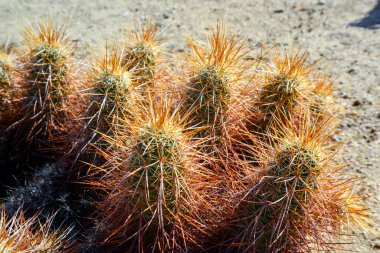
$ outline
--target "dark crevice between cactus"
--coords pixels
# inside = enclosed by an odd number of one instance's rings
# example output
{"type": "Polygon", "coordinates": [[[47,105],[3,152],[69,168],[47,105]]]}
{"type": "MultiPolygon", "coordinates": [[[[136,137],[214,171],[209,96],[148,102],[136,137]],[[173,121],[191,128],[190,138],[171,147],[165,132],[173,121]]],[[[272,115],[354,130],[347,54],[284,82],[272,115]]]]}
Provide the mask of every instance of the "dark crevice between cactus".
{"type": "Polygon", "coordinates": [[[85,237],[81,235],[88,229],[94,226],[93,222],[87,218],[94,211],[92,205],[90,204],[93,200],[93,194],[78,184],[73,182],[67,175],[67,171],[71,164],[65,163],[57,163],[49,165],[48,164],[35,168],[24,184],[20,184],[7,190],[7,196],[4,200],[5,211],[10,216],[16,214],[21,207],[24,212],[26,218],[34,217],[32,215],[38,214],[40,220],[43,222],[54,216],[51,229],[65,228],[71,228],[71,236],[76,236],[78,242],[85,241],[85,237]]]}

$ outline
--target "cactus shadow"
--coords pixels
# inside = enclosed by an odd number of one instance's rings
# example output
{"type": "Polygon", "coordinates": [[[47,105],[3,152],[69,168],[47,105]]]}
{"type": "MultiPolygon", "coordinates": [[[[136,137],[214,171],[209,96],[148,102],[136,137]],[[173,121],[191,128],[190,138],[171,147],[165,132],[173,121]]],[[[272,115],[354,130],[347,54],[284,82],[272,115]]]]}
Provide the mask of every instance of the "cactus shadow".
{"type": "Polygon", "coordinates": [[[369,12],[368,12],[366,16],[362,18],[352,22],[348,25],[351,26],[360,27],[368,29],[379,29],[380,27],[380,1],[378,1],[378,2],[374,8],[369,12]]]}

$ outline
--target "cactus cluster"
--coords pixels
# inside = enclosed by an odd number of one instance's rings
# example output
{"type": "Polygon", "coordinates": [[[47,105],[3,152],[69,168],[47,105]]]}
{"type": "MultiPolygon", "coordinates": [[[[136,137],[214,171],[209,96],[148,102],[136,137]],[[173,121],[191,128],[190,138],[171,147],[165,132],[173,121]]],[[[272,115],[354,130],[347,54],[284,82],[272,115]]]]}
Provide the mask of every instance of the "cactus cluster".
{"type": "Polygon", "coordinates": [[[0,53],[0,114],[2,122],[0,156],[7,169],[2,170],[4,185],[13,187],[12,191],[3,192],[0,224],[0,251],[11,252],[271,252],[298,252],[339,251],[343,235],[368,222],[367,209],[357,190],[358,180],[345,174],[335,155],[340,145],[332,138],[336,131],[336,107],[333,96],[333,85],[326,76],[317,72],[307,52],[281,52],[278,48],[270,50],[267,57],[255,57],[247,42],[229,35],[220,23],[213,29],[205,44],[188,38],[189,50],[162,58],[163,47],[158,39],[158,28],[150,23],[126,37],[122,43],[106,47],[103,53],[95,54],[90,64],[79,64],[72,41],[66,35],[66,29],[49,20],[25,29],[23,45],[0,53]],[[34,176],[26,178],[26,185],[7,179],[25,177],[29,167],[35,167],[34,176]],[[25,157],[30,157],[21,163],[10,157],[25,157]],[[180,64],[171,67],[168,61],[180,64]]]}

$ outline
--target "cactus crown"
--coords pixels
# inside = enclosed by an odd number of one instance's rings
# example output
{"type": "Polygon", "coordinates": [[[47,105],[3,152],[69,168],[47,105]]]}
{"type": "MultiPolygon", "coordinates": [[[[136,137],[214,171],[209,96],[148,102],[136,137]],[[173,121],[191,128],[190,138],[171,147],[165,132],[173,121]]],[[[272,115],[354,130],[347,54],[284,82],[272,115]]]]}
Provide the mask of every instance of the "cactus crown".
{"type": "Polygon", "coordinates": [[[289,208],[295,216],[302,215],[303,211],[303,206],[308,204],[311,195],[311,191],[318,188],[318,184],[317,179],[320,173],[320,166],[318,158],[312,150],[308,150],[307,147],[297,144],[285,148],[276,155],[275,159],[275,165],[272,170],[273,182],[271,182],[273,188],[273,192],[277,192],[272,197],[271,201],[275,202],[277,200],[286,197],[286,201],[289,201],[289,208]],[[299,204],[301,200],[303,204],[299,204]]]}
{"type": "Polygon", "coordinates": [[[60,48],[52,47],[46,44],[39,47],[33,50],[33,53],[35,58],[32,63],[35,66],[31,69],[30,76],[30,85],[28,90],[31,95],[36,94],[37,91],[44,97],[48,96],[54,104],[59,106],[62,105],[68,94],[68,86],[66,82],[67,78],[67,67],[66,63],[67,57],[64,53],[60,48]]]}
{"type": "Polygon", "coordinates": [[[18,212],[10,218],[7,217],[3,208],[1,208],[0,219],[0,252],[8,252],[12,253],[21,252],[49,252],[53,253],[64,252],[71,252],[72,243],[68,235],[70,232],[70,228],[63,231],[53,230],[52,227],[52,218],[49,218],[45,223],[39,222],[37,215],[30,218],[26,219],[22,211],[18,212]]]}
{"type": "Polygon", "coordinates": [[[150,67],[155,65],[155,61],[154,59],[156,55],[155,49],[149,46],[151,45],[147,44],[147,41],[146,41],[139,41],[130,48],[129,61],[137,63],[136,64],[136,68],[141,68],[150,67]]]}
{"type": "Polygon", "coordinates": [[[302,113],[300,118],[293,116],[288,117],[281,125],[279,123],[281,119],[279,117],[275,119],[276,123],[272,128],[270,144],[274,150],[274,153],[272,157],[275,168],[274,175],[281,177],[293,177],[306,181],[311,176],[317,177],[320,174],[326,158],[328,161],[328,155],[337,144],[330,146],[326,144],[327,138],[335,128],[336,121],[335,123],[331,118],[320,125],[311,125],[313,115],[308,111],[302,113]]]}
{"type": "Polygon", "coordinates": [[[265,110],[268,112],[273,112],[279,108],[283,111],[287,111],[292,110],[296,103],[297,99],[299,95],[299,84],[297,80],[293,77],[290,78],[282,74],[274,77],[265,87],[266,90],[270,91],[269,95],[263,97],[262,101],[266,106],[265,110]]]}
{"type": "Polygon", "coordinates": [[[136,80],[136,85],[140,85],[145,84],[150,85],[155,73],[155,67],[157,64],[157,57],[159,53],[157,37],[157,26],[149,23],[144,27],[142,27],[141,35],[135,31],[131,33],[130,38],[130,43],[126,47],[125,53],[123,58],[123,62],[127,70],[133,70],[136,80]]]}
{"type": "MultiPolygon", "coordinates": [[[[136,121],[138,122],[134,131],[136,136],[134,152],[137,158],[137,165],[149,168],[150,167],[161,167],[165,170],[172,168],[178,170],[184,160],[182,158],[184,154],[185,150],[184,136],[183,129],[181,125],[183,121],[179,120],[175,112],[171,115],[169,108],[157,108],[153,105],[150,105],[147,114],[136,121]]],[[[163,107],[168,107],[168,105],[160,105],[163,107]]],[[[150,101],[150,103],[155,103],[154,101],[150,101]]]]}
{"type": "Polygon", "coordinates": [[[121,60],[120,55],[116,53],[111,56],[111,59],[105,59],[101,64],[96,67],[94,79],[95,93],[99,99],[99,104],[104,103],[103,111],[105,115],[109,115],[114,114],[125,112],[127,105],[131,103],[132,82],[130,73],[124,70],[121,64],[121,60]]]}
{"type": "MultiPolygon", "coordinates": [[[[180,185],[184,183],[180,174],[183,168],[183,160],[181,151],[180,142],[171,136],[171,134],[164,131],[150,128],[147,128],[142,131],[138,138],[138,142],[136,148],[136,163],[137,167],[136,174],[136,180],[142,180],[147,182],[140,184],[140,189],[144,191],[146,190],[149,197],[147,200],[148,206],[156,208],[160,201],[159,202],[160,195],[163,195],[163,203],[161,204],[163,209],[163,220],[168,221],[172,221],[172,217],[171,212],[176,212],[176,208],[178,203],[178,196],[175,195],[181,192],[179,184],[180,185]],[[163,186],[162,190],[159,189],[163,186]]],[[[155,215],[151,212],[145,212],[145,216],[150,219],[155,215]]]]}
{"type": "Polygon", "coordinates": [[[192,50],[191,56],[185,56],[184,61],[188,64],[186,67],[190,79],[185,96],[185,107],[192,110],[191,120],[205,129],[198,133],[203,137],[210,134],[214,137],[222,136],[223,130],[226,120],[226,115],[229,108],[231,98],[233,93],[237,88],[237,82],[241,81],[243,73],[247,70],[247,66],[241,61],[247,53],[244,42],[237,40],[234,36],[230,37],[226,35],[223,27],[218,25],[212,33],[207,46],[200,45],[194,41],[188,40],[190,46],[192,50]]]}
{"type": "Polygon", "coordinates": [[[106,102],[104,106],[104,110],[106,115],[110,115],[114,110],[122,110],[122,108],[118,107],[117,108],[117,104],[124,104],[129,102],[127,95],[130,90],[130,85],[131,81],[128,72],[124,72],[122,76],[120,76],[112,72],[106,71],[99,75],[96,84],[95,92],[99,94],[103,94],[106,98],[106,102]]]}
{"type": "Polygon", "coordinates": [[[156,164],[160,162],[166,165],[163,167],[170,167],[170,164],[178,164],[181,160],[181,155],[178,141],[171,137],[166,133],[162,131],[151,129],[153,128],[150,128],[143,130],[138,139],[140,140],[137,146],[137,149],[141,155],[142,163],[141,165],[151,165],[156,164]]]}
{"type": "Polygon", "coordinates": [[[92,87],[92,91],[90,94],[92,102],[89,112],[90,116],[90,126],[98,131],[108,134],[111,129],[115,126],[120,118],[124,118],[127,114],[132,113],[131,108],[137,98],[130,72],[124,69],[122,62],[123,61],[122,50],[116,47],[113,47],[110,54],[107,48],[105,55],[99,58],[92,64],[92,68],[88,73],[88,78],[87,80],[88,86],[92,87]]]}
{"type": "Polygon", "coordinates": [[[183,233],[180,223],[185,222],[179,219],[179,215],[186,215],[190,208],[187,204],[190,196],[188,185],[185,179],[189,169],[198,165],[194,163],[193,150],[189,150],[190,143],[187,135],[184,131],[184,119],[179,117],[177,111],[172,112],[171,102],[153,100],[149,91],[148,95],[148,101],[140,101],[144,111],[128,122],[123,120],[119,123],[126,125],[118,130],[114,138],[107,139],[114,148],[103,152],[113,173],[105,174],[102,181],[106,189],[113,192],[112,196],[106,197],[103,202],[98,204],[99,209],[110,219],[110,225],[111,237],[133,242],[146,245],[153,245],[164,251],[173,247],[177,244],[182,244],[183,237],[176,238],[177,242],[174,242],[174,233],[183,233]],[[132,227],[135,231],[129,231],[132,227]]]}
{"type": "Polygon", "coordinates": [[[72,53],[71,43],[67,40],[66,29],[64,26],[60,27],[50,21],[46,23],[41,22],[24,30],[24,40],[29,49],[28,76],[28,92],[31,97],[37,93],[42,96],[43,100],[46,100],[54,104],[54,107],[60,107],[66,101],[69,89],[67,81],[68,60],[72,53]]]}
{"type": "Polygon", "coordinates": [[[299,52],[292,54],[285,53],[282,57],[276,49],[275,52],[270,54],[271,61],[265,65],[266,71],[264,74],[264,85],[261,92],[260,99],[260,108],[264,113],[268,113],[270,114],[278,112],[289,114],[298,106],[303,106],[313,93],[314,86],[312,76],[312,68],[315,63],[308,64],[307,61],[310,54],[306,53],[300,54],[299,52]]]}
{"type": "MultiPolygon", "coordinates": [[[[317,176],[319,173],[318,163],[318,159],[314,153],[306,148],[298,145],[294,145],[286,148],[282,151],[277,154],[275,160],[276,165],[274,170],[274,174],[279,177],[290,178],[295,178],[299,180],[303,184],[308,184],[312,176],[317,176]]],[[[301,187],[299,184],[295,187],[301,187]]]]}
{"type": "MultiPolygon", "coordinates": [[[[272,127],[269,143],[265,144],[263,148],[258,148],[260,158],[257,160],[262,162],[263,170],[259,184],[255,182],[247,200],[247,209],[243,207],[244,217],[250,217],[255,221],[249,220],[241,226],[243,237],[237,240],[255,242],[249,247],[265,252],[274,252],[280,249],[285,252],[292,252],[309,247],[314,240],[330,241],[328,237],[322,239],[323,235],[319,230],[327,229],[332,223],[333,212],[340,212],[332,208],[326,195],[321,180],[327,173],[331,173],[332,168],[331,159],[333,155],[331,152],[332,146],[322,146],[330,134],[329,129],[324,126],[310,125],[311,115],[307,112],[299,119],[291,117],[282,122],[280,130],[278,124],[272,127]],[[328,218],[319,224],[318,230],[313,223],[315,215],[319,217],[321,211],[328,218]],[[305,233],[309,228],[312,232],[311,238],[304,239],[305,233]]],[[[316,245],[328,249],[330,245],[318,244],[316,245]]]]}
{"type": "Polygon", "coordinates": [[[69,116],[74,109],[67,106],[69,102],[69,93],[74,88],[70,84],[71,77],[70,70],[73,63],[72,57],[75,49],[67,37],[65,26],[58,26],[51,21],[36,23],[31,26],[24,29],[23,36],[25,48],[23,63],[22,83],[26,94],[22,101],[21,111],[23,116],[21,120],[17,122],[17,141],[19,146],[22,142],[34,143],[39,145],[43,143],[50,145],[67,133],[67,128],[70,124],[65,124],[69,116]]]}
{"type": "MultiPolygon", "coordinates": [[[[197,76],[193,77],[190,82],[191,87],[187,94],[187,103],[190,103],[190,107],[198,103],[199,105],[195,113],[197,115],[194,119],[194,124],[213,125],[218,125],[223,123],[223,118],[228,106],[228,102],[231,95],[229,88],[228,78],[220,73],[215,67],[209,66],[199,72],[197,76]]],[[[222,135],[217,130],[216,135],[222,135]]],[[[221,129],[217,128],[216,130],[221,129]]]]}

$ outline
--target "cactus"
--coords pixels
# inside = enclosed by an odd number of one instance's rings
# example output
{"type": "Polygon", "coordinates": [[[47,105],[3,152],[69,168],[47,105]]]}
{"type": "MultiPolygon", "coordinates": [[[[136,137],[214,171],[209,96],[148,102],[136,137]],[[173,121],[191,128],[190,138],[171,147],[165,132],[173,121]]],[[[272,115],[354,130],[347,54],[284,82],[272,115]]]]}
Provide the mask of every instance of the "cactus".
{"type": "Polygon", "coordinates": [[[90,91],[86,96],[90,100],[87,111],[87,119],[86,127],[90,136],[87,138],[88,144],[98,144],[105,145],[105,141],[100,141],[101,134],[113,136],[113,132],[119,124],[119,119],[125,119],[136,116],[132,114],[139,113],[135,106],[141,99],[139,95],[138,90],[134,85],[135,80],[132,79],[132,74],[123,67],[123,51],[119,48],[114,46],[109,53],[107,48],[105,55],[97,58],[87,73],[85,82],[90,91]]]}
{"type": "Polygon", "coordinates": [[[12,103],[11,98],[11,87],[13,84],[14,80],[12,72],[14,67],[12,62],[13,60],[11,55],[6,52],[2,50],[0,52],[0,121],[4,121],[2,120],[7,117],[3,114],[12,111],[11,104],[12,103]]]}
{"type": "Polygon", "coordinates": [[[70,230],[53,230],[50,217],[45,223],[40,222],[36,215],[28,219],[24,215],[22,211],[20,211],[11,217],[8,218],[3,208],[1,208],[0,217],[0,252],[18,253],[21,252],[42,253],[75,252],[72,246],[73,243],[69,237],[70,230]]]}
{"type": "Polygon", "coordinates": [[[246,108],[248,95],[245,90],[250,86],[248,75],[250,66],[243,59],[249,52],[244,41],[240,41],[234,36],[229,38],[226,33],[223,26],[218,24],[216,28],[212,32],[207,46],[203,46],[190,39],[189,41],[192,53],[183,57],[185,73],[189,78],[183,98],[185,112],[191,111],[190,119],[192,123],[202,129],[198,134],[199,137],[209,139],[209,142],[204,144],[207,146],[214,146],[217,150],[219,145],[224,142],[235,134],[237,129],[243,128],[243,123],[247,116],[246,108]]]}
{"type": "Polygon", "coordinates": [[[271,128],[274,121],[273,117],[278,118],[285,117],[284,121],[289,115],[294,116],[298,114],[300,108],[310,108],[314,110],[316,115],[321,116],[325,113],[328,113],[326,101],[332,92],[332,84],[325,78],[319,76],[315,73],[314,66],[317,61],[309,63],[309,53],[305,52],[287,53],[281,55],[277,48],[270,55],[270,61],[264,64],[265,68],[262,79],[262,87],[260,87],[259,96],[257,103],[258,109],[262,116],[258,121],[253,118],[253,122],[265,131],[271,128]]]}
{"type": "Polygon", "coordinates": [[[149,87],[153,85],[153,80],[155,75],[158,57],[159,57],[159,43],[157,39],[157,26],[150,23],[146,25],[141,27],[141,35],[136,31],[131,31],[129,38],[130,40],[126,43],[125,50],[123,57],[123,62],[125,67],[127,71],[133,70],[134,74],[134,78],[136,79],[135,85],[141,85],[149,87]]]}
{"type": "Polygon", "coordinates": [[[325,126],[315,125],[310,125],[311,119],[310,113],[302,116],[300,127],[295,127],[294,118],[288,119],[282,129],[274,129],[269,146],[258,149],[262,171],[257,178],[253,176],[242,202],[242,208],[235,223],[236,227],[234,243],[234,247],[229,248],[229,252],[244,252],[248,250],[263,252],[295,252],[334,251],[339,249],[339,236],[343,234],[342,228],[349,224],[358,227],[367,222],[366,209],[360,197],[355,194],[354,179],[341,176],[341,168],[333,160],[337,144],[331,145],[328,141],[332,130],[332,122],[325,122],[325,126]]]}
{"type": "Polygon", "coordinates": [[[178,111],[171,112],[170,103],[165,102],[158,104],[154,103],[150,94],[150,99],[145,112],[131,122],[125,122],[127,126],[113,138],[107,138],[114,148],[110,151],[103,152],[107,162],[104,166],[95,167],[95,172],[105,173],[100,179],[90,183],[106,193],[100,202],[95,205],[103,215],[102,220],[106,222],[105,232],[105,243],[120,242],[126,242],[132,250],[159,252],[175,252],[180,249],[186,247],[186,243],[190,243],[193,239],[185,229],[188,217],[197,207],[193,204],[201,202],[201,197],[195,200],[187,180],[190,176],[194,181],[199,172],[200,165],[196,163],[196,152],[189,140],[190,134],[185,132],[184,119],[178,118],[178,111]]]}
{"type": "Polygon", "coordinates": [[[51,21],[37,23],[29,27],[25,28],[23,35],[25,49],[23,61],[22,78],[22,84],[25,89],[25,96],[21,110],[23,116],[16,125],[17,131],[15,142],[20,146],[24,143],[37,143],[39,146],[42,143],[54,143],[54,141],[65,133],[68,122],[65,121],[70,113],[70,109],[68,106],[68,97],[71,92],[70,79],[70,69],[72,66],[73,46],[67,37],[65,27],[56,25],[51,21]]]}
{"type": "Polygon", "coordinates": [[[17,118],[19,114],[20,108],[20,90],[17,84],[18,79],[16,62],[15,61],[15,56],[13,50],[6,45],[3,45],[0,49],[0,133],[1,139],[0,144],[0,149],[4,148],[9,149],[6,147],[2,147],[3,143],[6,144],[8,137],[6,133],[7,128],[13,124],[17,118]]]}
{"type": "Polygon", "coordinates": [[[312,98],[309,104],[311,114],[315,116],[313,117],[316,122],[324,122],[338,113],[340,110],[339,106],[335,104],[334,99],[334,94],[333,96],[334,89],[333,82],[329,81],[327,77],[323,75],[315,79],[315,84],[312,93],[312,98]]]}

